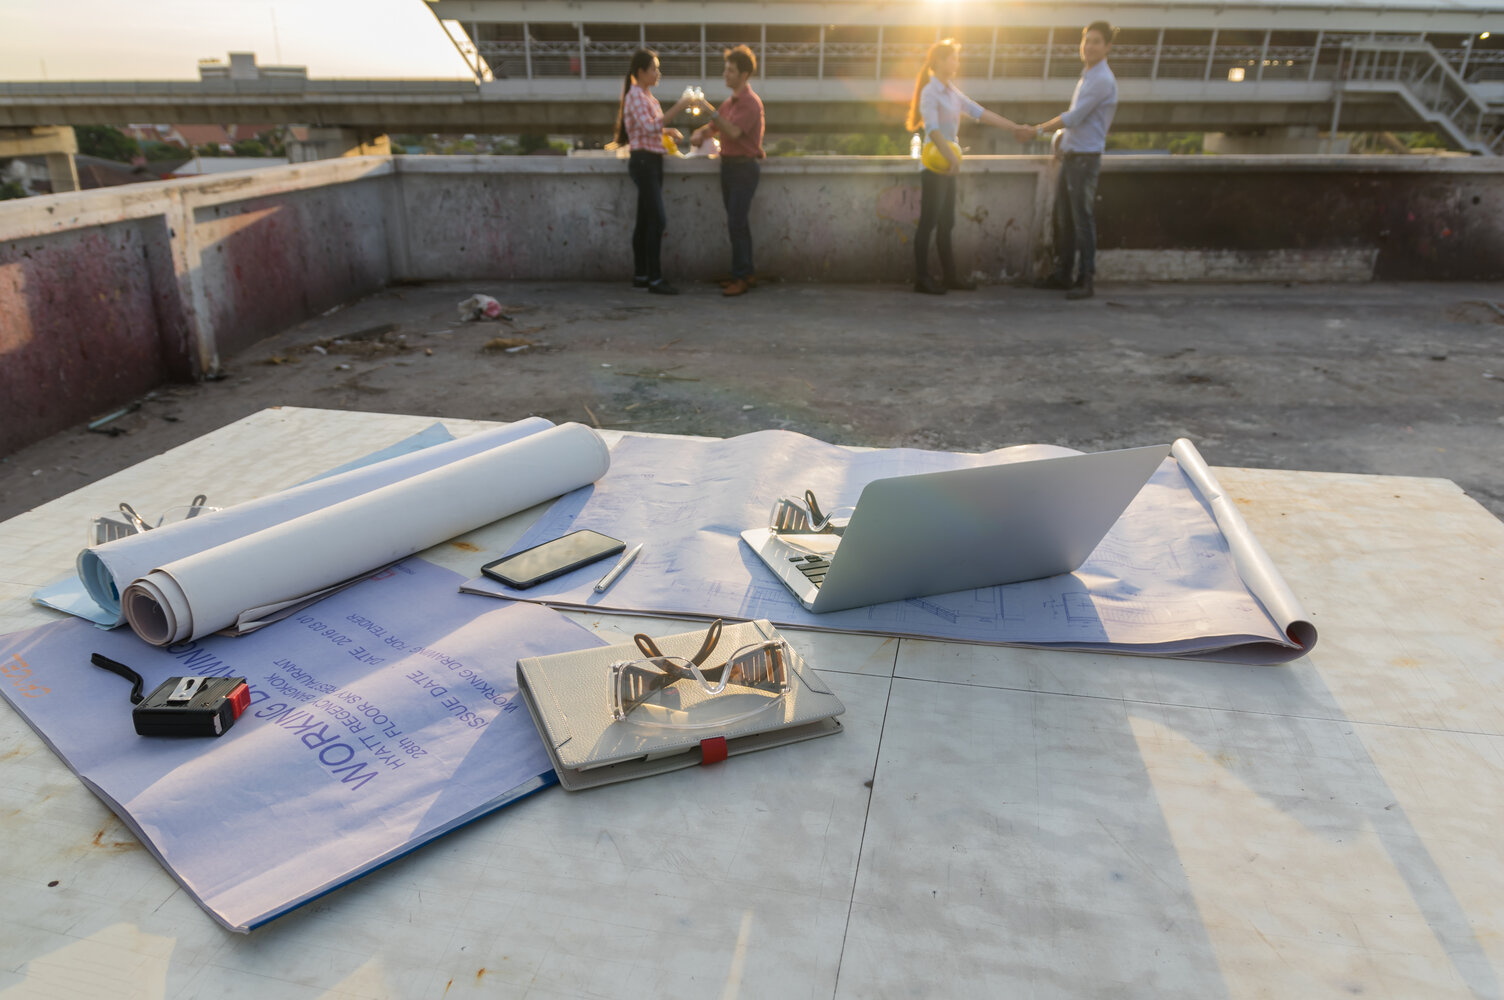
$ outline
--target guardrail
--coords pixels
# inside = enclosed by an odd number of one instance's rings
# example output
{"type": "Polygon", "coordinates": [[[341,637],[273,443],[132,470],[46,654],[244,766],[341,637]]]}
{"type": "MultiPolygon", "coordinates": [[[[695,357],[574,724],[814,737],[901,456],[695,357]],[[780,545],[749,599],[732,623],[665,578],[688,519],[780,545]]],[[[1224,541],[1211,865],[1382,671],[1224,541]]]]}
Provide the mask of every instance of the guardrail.
{"type": "MultiPolygon", "coordinates": [[[[1354,44],[1429,44],[1419,35],[1376,36],[1346,32],[1319,33],[1314,45],[1275,45],[1270,31],[1261,44],[1219,44],[1215,32],[1206,44],[1166,44],[1163,33],[1155,44],[1117,44],[1112,51],[1113,68],[1119,77],[1224,79],[1229,66],[1247,68],[1245,79],[1336,79],[1341,49],[1354,44]]],[[[699,71],[701,60],[712,74],[719,66],[721,43],[712,41],[592,39],[582,33],[580,39],[518,39],[479,42],[477,48],[497,77],[565,77],[598,78],[620,76],[631,53],[644,45],[659,53],[667,76],[699,71]]],[[[750,42],[767,76],[819,79],[911,77],[928,44],[900,41],[847,42],[817,39],[750,42]]],[[[1079,70],[1076,43],[1072,42],[968,44],[963,50],[964,78],[1047,78],[1076,75],[1079,70]]],[[[1433,51],[1456,72],[1489,80],[1504,72],[1504,50],[1477,51],[1462,47],[1433,51]]]]}
{"type": "Polygon", "coordinates": [[[1462,148],[1483,155],[1504,155],[1504,108],[1493,106],[1481,99],[1439,51],[1425,42],[1365,41],[1344,43],[1347,54],[1342,90],[1353,92],[1370,92],[1380,90],[1396,93],[1411,103],[1420,116],[1444,130],[1462,148]]]}

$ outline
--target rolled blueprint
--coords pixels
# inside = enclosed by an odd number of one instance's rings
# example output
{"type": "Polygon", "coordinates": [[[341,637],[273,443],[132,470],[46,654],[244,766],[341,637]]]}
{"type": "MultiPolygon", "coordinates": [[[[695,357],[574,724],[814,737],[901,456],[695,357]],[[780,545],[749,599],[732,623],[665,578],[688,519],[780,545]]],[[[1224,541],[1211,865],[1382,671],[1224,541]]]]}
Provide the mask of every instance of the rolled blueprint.
{"type": "Polygon", "coordinates": [[[551,420],[532,417],[310,482],[246,502],[82,550],[77,559],[77,573],[90,596],[103,610],[117,615],[115,625],[124,621],[120,596],[128,584],[153,569],[189,555],[265,529],[467,457],[472,456],[553,427],[551,420]]]}
{"type": "Polygon", "coordinates": [[[1250,644],[1222,651],[1218,658],[1243,662],[1281,662],[1308,653],[1317,641],[1317,630],[1294,593],[1234,505],[1227,498],[1220,484],[1192,442],[1182,437],[1173,443],[1172,452],[1182,470],[1206,502],[1225,538],[1235,565],[1244,583],[1298,650],[1287,653],[1264,644],[1250,644]]]}
{"type": "Polygon", "coordinates": [[[432,469],[156,567],[124,588],[120,601],[127,620],[142,639],[157,646],[202,636],[234,624],[243,611],[286,601],[348,581],[452,537],[594,482],[609,466],[608,448],[592,429],[573,423],[554,427],[432,469]]]}

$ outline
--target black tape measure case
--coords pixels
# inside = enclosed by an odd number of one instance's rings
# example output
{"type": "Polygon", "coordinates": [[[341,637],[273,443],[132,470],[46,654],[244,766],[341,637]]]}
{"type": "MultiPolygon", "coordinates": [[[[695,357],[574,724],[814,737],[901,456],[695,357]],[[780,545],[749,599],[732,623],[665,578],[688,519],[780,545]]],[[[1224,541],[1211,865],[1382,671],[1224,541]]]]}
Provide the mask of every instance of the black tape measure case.
{"type": "Polygon", "coordinates": [[[145,736],[218,736],[228,729],[249,705],[249,689],[244,677],[214,678],[200,677],[170,677],[134,708],[132,713],[136,733],[145,736]]]}

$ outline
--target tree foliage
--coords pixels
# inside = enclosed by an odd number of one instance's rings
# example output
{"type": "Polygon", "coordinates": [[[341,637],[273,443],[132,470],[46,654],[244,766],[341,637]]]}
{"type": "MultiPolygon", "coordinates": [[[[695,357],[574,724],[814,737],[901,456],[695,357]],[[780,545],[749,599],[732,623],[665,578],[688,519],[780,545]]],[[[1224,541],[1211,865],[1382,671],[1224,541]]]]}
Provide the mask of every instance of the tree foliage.
{"type": "Polygon", "coordinates": [[[527,155],[537,151],[550,148],[550,144],[547,136],[542,134],[524,133],[517,138],[517,150],[519,154],[527,155]]]}
{"type": "Polygon", "coordinates": [[[158,161],[187,158],[188,153],[180,147],[162,141],[146,141],[141,144],[142,151],[148,161],[158,161]]]}
{"type": "Polygon", "coordinates": [[[1106,145],[1109,150],[1164,151],[1174,155],[1192,155],[1204,152],[1204,134],[1199,132],[1113,132],[1108,135],[1106,145]]]}
{"type": "Polygon", "coordinates": [[[842,155],[879,155],[886,156],[901,155],[907,151],[891,136],[879,133],[867,133],[848,136],[840,141],[838,148],[842,155]]]}
{"type": "Polygon", "coordinates": [[[109,126],[76,126],[75,131],[80,154],[88,155],[128,163],[141,153],[140,144],[117,129],[109,126]]]}

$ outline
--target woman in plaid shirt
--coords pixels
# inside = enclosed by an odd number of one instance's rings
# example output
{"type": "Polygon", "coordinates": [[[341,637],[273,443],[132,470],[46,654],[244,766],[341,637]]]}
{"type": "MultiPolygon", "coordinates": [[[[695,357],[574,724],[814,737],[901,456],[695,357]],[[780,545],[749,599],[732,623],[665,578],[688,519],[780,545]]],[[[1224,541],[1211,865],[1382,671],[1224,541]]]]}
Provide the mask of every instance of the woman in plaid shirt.
{"type": "Polygon", "coordinates": [[[663,127],[665,118],[672,119],[693,101],[684,96],[665,113],[650,91],[661,79],[658,56],[652,50],[640,49],[633,54],[625,80],[616,127],[616,145],[630,145],[629,174],[638,189],[636,223],[633,234],[634,287],[646,287],[650,293],[672,295],[679,291],[662,278],[660,260],[661,243],[666,221],[662,192],[664,146],[662,137],[666,134],[679,142],[683,137],[677,129],[663,127]]]}

